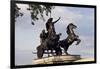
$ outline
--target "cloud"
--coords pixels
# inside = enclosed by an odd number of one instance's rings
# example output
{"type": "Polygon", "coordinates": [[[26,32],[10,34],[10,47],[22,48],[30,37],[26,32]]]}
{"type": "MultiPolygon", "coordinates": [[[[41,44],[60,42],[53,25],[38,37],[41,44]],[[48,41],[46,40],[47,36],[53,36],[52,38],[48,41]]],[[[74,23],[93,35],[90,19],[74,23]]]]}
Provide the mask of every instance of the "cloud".
{"type": "Polygon", "coordinates": [[[82,15],[80,14],[76,14],[73,12],[68,10],[67,7],[61,7],[63,6],[59,7],[61,6],[56,6],[54,10],[52,12],[52,17],[56,19],[59,17],[61,17],[60,23],[66,25],[66,26],[70,23],[72,22],[75,23],[75,20],[78,19],[82,18],[82,15]]]}

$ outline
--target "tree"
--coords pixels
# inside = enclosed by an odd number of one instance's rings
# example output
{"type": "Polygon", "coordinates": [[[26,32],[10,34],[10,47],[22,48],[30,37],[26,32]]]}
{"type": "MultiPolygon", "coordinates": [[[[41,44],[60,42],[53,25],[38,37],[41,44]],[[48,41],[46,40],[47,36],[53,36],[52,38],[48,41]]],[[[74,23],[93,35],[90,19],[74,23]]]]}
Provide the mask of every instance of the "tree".
{"type": "Polygon", "coordinates": [[[14,7],[15,13],[15,18],[20,17],[18,16],[23,16],[23,13],[19,12],[20,8],[15,4],[15,9],[14,7]]]}
{"type": "MultiPolygon", "coordinates": [[[[29,10],[31,14],[32,21],[32,25],[34,25],[34,21],[39,20],[40,19],[45,20],[44,15],[48,16],[50,14],[51,17],[51,10],[54,9],[54,6],[44,5],[30,4],[29,3],[29,8],[26,9],[29,10]],[[40,15],[40,17],[37,16],[40,15]]],[[[15,7],[15,18],[20,17],[18,16],[23,16],[23,13],[19,11],[20,9],[16,4],[15,7]]]]}
{"type": "Polygon", "coordinates": [[[31,11],[31,18],[35,21],[39,19],[40,18],[43,20],[45,20],[44,15],[48,16],[50,14],[51,17],[51,10],[54,9],[54,6],[44,5],[31,4],[29,4],[29,8],[26,9],[31,11]],[[41,17],[38,17],[39,13],[41,17]]]}

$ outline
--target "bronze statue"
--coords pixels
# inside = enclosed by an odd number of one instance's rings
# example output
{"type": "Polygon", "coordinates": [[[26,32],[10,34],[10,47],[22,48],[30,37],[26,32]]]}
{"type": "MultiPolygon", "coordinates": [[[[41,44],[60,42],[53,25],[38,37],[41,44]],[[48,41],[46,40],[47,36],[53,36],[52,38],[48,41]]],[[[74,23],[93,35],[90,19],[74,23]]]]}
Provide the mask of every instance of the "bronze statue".
{"type": "Polygon", "coordinates": [[[48,36],[44,29],[43,29],[41,33],[40,34],[40,43],[43,43],[47,37],[48,36]]]}
{"type": "Polygon", "coordinates": [[[66,54],[67,56],[68,54],[68,52],[67,51],[70,45],[75,41],[77,41],[76,45],[77,45],[82,41],[78,38],[80,37],[74,33],[73,29],[77,28],[78,27],[73,24],[71,22],[67,27],[67,31],[66,31],[68,35],[68,37],[66,39],[62,40],[59,41],[59,47],[60,45],[63,49],[64,47],[64,50],[66,54]]]}
{"type": "MultiPolygon", "coordinates": [[[[54,49],[56,54],[57,55],[61,55],[62,54],[62,50],[61,49],[58,45],[58,40],[59,42],[60,36],[62,34],[58,34],[52,37],[51,35],[51,37],[47,37],[43,43],[37,47],[37,56],[38,58],[42,58],[45,51],[45,50],[49,51],[48,50],[52,50],[51,51],[52,56],[54,54],[53,51],[54,49]]],[[[49,53],[48,51],[48,56],[49,54],[49,53]]]]}
{"type": "MultiPolygon", "coordinates": [[[[53,54],[53,50],[55,50],[56,55],[61,55],[62,53],[61,49],[58,45],[58,42],[60,38],[61,34],[60,32],[60,34],[56,34],[55,30],[54,25],[60,18],[54,22],[52,22],[53,18],[52,18],[48,19],[48,20],[46,24],[46,28],[48,32],[46,38],[44,38],[44,34],[42,39],[41,37],[40,37],[42,40],[41,45],[40,44],[37,48],[37,54],[38,58],[42,58],[43,55],[45,50],[48,50],[46,51],[51,50],[52,56],[53,54]]],[[[49,53],[48,51],[48,55],[49,57],[49,53]]],[[[40,34],[42,35],[43,33],[40,34]]]]}
{"type": "Polygon", "coordinates": [[[58,20],[57,18],[57,20],[53,22],[53,18],[49,18],[47,22],[46,23],[46,28],[48,35],[48,37],[52,35],[50,34],[56,34],[54,24],[58,22],[60,20],[60,16],[58,20]]]}
{"type": "Polygon", "coordinates": [[[62,55],[62,51],[61,47],[65,49],[64,50],[67,56],[68,54],[68,52],[67,51],[70,45],[75,41],[77,41],[76,45],[78,45],[81,41],[79,38],[79,36],[75,34],[73,29],[77,28],[77,26],[76,26],[72,23],[69,24],[66,29],[66,34],[67,32],[68,36],[67,38],[63,40],[59,40],[61,35],[61,33],[57,34],[56,34],[54,25],[58,20],[59,22],[60,16],[59,19],[54,22],[52,22],[53,18],[49,18],[46,24],[47,34],[44,29],[43,31],[42,29],[42,33],[40,35],[41,43],[37,48],[37,56],[38,58],[42,58],[43,56],[44,53],[45,55],[45,51],[46,49],[49,57],[49,53],[48,50],[51,50],[51,54],[54,55],[53,50],[55,50],[55,53],[58,57],[58,55],[62,55]]]}

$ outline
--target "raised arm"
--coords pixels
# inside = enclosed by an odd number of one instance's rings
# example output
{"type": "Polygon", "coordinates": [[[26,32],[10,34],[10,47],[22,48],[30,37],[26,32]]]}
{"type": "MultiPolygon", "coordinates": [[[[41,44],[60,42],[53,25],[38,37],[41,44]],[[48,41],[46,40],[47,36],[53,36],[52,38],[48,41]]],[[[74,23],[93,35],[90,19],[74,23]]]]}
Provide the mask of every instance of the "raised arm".
{"type": "Polygon", "coordinates": [[[59,21],[61,17],[58,17],[60,18],[52,23],[54,24],[59,21]]]}

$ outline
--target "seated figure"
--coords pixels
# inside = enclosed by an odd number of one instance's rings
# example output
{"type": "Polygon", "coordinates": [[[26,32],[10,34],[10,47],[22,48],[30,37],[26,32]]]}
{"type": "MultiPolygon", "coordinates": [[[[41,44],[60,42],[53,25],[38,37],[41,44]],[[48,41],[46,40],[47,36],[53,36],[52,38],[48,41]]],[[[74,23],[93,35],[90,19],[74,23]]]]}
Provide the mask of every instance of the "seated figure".
{"type": "Polygon", "coordinates": [[[53,18],[49,18],[47,22],[46,23],[46,29],[49,36],[50,36],[50,35],[52,31],[55,35],[56,34],[54,24],[58,22],[60,20],[60,16],[58,20],[57,18],[57,20],[53,22],[53,18]]]}
{"type": "Polygon", "coordinates": [[[47,38],[47,34],[44,29],[43,29],[41,33],[40,34],[40,43],[42,44],[45,40],[47,38]]]}

